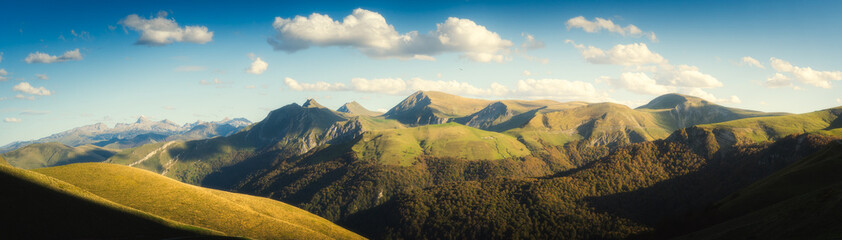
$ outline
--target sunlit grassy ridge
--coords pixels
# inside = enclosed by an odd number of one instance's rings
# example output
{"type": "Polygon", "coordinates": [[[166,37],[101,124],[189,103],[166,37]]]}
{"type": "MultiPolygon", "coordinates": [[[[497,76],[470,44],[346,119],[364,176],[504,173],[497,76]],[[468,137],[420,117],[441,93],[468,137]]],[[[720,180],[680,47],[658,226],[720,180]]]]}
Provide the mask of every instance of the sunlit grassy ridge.
{"type": "Polygon", "coordinates": [[[827,109],[803,114],[791,115],[750,118],[712,124],[701,125],[697,126],[714,132],[721,131],[725,131],[734,135],[736,141],[745,143],[750,142],[759,142],[777,139],[792,134],[796,134],[812,132],[830,135],[842,136],[842,121],[839,117],[842,113],[842,107],[827,109]]]}
{"type": "Polygon", "coordinates": [[[609,103],[602,103],[598,104],[592,104],[555,112],[543,113],[538,113],[523,126],[503,132],[521,139],[532,148],[539,148],[543,145],[551,145],[560,146],[567,142],[575,140],[589,140],[594,143],[607,144],[614,142],[639,142],[663,138],[669,135],[671,128],[654,114],[647,112],[633,110],[624,105],[609,103]]]}
{"type": "Polygon", "coordinates": [[[4,195],[0,199],[0,205],[4,206],[0,218],[4,224],[0,226],[0,239],[39,239],[46,238],[61,239],[84,238],[162,238],[221,235],[222,233],[177,222],[113,202],[64,181],[35,172],[0,164],[0,192],[4,195]]]}
{"type": "Polygon", "coordinates": [[[83,162],[101,162],[112,156],[117,151],[92,145],[87,145],[76,147],[72,147],[56,142],[42,143],[31,144],[21,148],[2,154],[11,165],[26,169],[30,169],[51,166],[55,166],[83,162]]]}
{"type": "Polygon", "coordinates": [[[182,183],[145,170],[112,164],[96,163],[84,163],[50,168],[36,169],[37,172],[63,180],[111,201],[177,221],[220,231],[228,235],[262,239],[361,239],[361,237],[313,214],[286,204],[269,199],[202,188],[182,183]]]}
{"type": "Polygon", "coordinates": [[[503,134],[485,131],[455,123],[437,125],[430,125],[418,127],[392,130],[373,131],[364,135],[362,139],[352,148],[361,159],[374,159],[384,164],[408,166],[418,157],[424,155],[446,158],[457,158],[469,160],[493,160],[528,155],[529,151],[525,146],[514,138],[503,134]]]}

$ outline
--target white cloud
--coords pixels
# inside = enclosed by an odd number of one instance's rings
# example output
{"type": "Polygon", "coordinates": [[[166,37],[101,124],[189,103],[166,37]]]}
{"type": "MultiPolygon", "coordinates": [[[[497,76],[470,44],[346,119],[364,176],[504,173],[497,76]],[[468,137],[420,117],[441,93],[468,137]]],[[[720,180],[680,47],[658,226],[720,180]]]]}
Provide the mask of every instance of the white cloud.
{"type": "Polygon", "coordinates": [[[530,71],[526,70],[524,70],[521,75],[524,76],[531,76],[532,74],[530,71]]]}
{"type": "Polygon", "coordinates": [[[598,82],[605,82],[617,88],[622,88],[635,93],[651,95],[660,95],[675,91],[675,88],[659,84],[653,79],[646,74],[641,72],[625,72],[621,74],[620,78],[616,79],[604,76],[598,79],[598,82]]]}
{"type": "Polygon", "coordinates": [[[465,82],[461,82],[453,80],[449,81],[437,80],[427,80],[419,78],[414,78],[407,81],[408,88],[414,91],[420,90],[425,91],[439,91],[459,95],[483,96],[499,94],[499,92],[495,92],[490,89],[482,89],[465,82]]]}
{"type": "Polygon", "coordinates": [[[45,74],[35,74],[36,78],[43,80],[49,80],[49,77],[45,74]]]}
{"type": "Polygon", "coordinates": [[[604,19],[598,17],[591,21],[582,16],[579,16],[569,19],[565,24],[568,30],[572,28],[580,28],[589,33],[597,33],[603,30],[619,34],[622,36],[640,37],[646,35],[652,42],[657,42],[657,36],[652,32],[645,33],[635,25],[630,24],[625,27],[616,24],[611,20],[604,19]]]}
{"type": "Polygon", "coordinates": [[[616,45],[610,49],[606,50],[591,46],[586,46],[582,44],[577,44],[571,40],[564,41],[571,44],[575,47],[580,50],[581,55],[589,62],[595,64],[610,64],[626,66],[649,64],[666,63],[666,60],[659,54],[651,52],[645,43],[635,43],[626,45],[620,44],[616,45]]]}
{"type": "Polygon", "coordinates": [[[52,94],[52,92],[43,87],[37,87],[37,88],[32,86],[27,82],[21,82],[13,87],[13,90],[16,91],[32,95],[44,96],[48,96],[52,94]]]}
{"type": "Polygon", "coordinates": [[[533,98],[548,98],[566,100],[604,101],[607,100],[607,94],[597,91],[595,87],[590,83],[578,81],[571,81],[560,79],[526,79],[524,80],[518,80],[512,95],[533,98]]]}
{"type": "Polygon", "coordinates": [[[383,16],[376,12],[358,8],[340,22],[334,20],[327,15],[313,13],[309,17],[299,16],[289,19],[276,17],[273,26],[278,33],[276,37],[266,40],[277,50],[291,53],[308,48],[312,45],[321,47],[334,46],[352,46],[368,56],[376,58],[388,58],[434,60],[432,56],[445,52],[459,52],[461,56],[477,62],[501,62],[508,59],[504,56],[512,45],[511,41],[502,39],[497,33],[492,32],[470,20],[451,17],[444,22],[437,24],[437,30],[424,35],[414,31],[403,34],[398,33],[392,25],[388,24],[383,16]]]}
{"type": "Polygon", "coordinates": [[[253,57],[253,61],[250,66],[250,67],[246,69],[246,72],[252,74],[258,75],[263,73],[264,72],[268,69],[268,63],[267,63],[260,58],[258,57],[253,57]]]}
{"type": "Polygon", "coordinates": [[[174,71],[179,72],[191,72],[204,71],[208,69],[204,66],[179,66],[175,68],[174,71]]]}
{"type": "Polygon", "coordinates": [[[39,52],[31,53],[25,58],[25,62],[30,64],[35,63],[43,63],[47,64],[52,63],[70,61],[75,61],[82,60],[83,58],[78,48],[73,50],[65,52],[63,55],[59,56],[50,55],[48,54],[39,52]]]}
{"type": "Polygon", "coordinates": [[[346,85],[342,83],[329,83],[321,81],[314,83],[300,83],[292,78],[286,77],[283,82],[291,89],[297,91],[333,91],[346,90],[348,89],[346,85]]]}
{"type": "Polygon", "coordinates": [[[794,86],[791,81],[791,79],[787,76],[780,73],[776,73],[774,76],[767,78],[767,79],[764,83],[764,85],[771,88],[784,87],[792,87],[794,86]]]}
{"type": "Polygon", "coordinates": [[[765,69],[765,66],[757,60],[751,57],[747,56],[741,58],[741,64],[747,65],[763,69],[765,69]]]}
{"type": "Polygon", "coordinates": [[[35,97],[33,96],[27,96],[22,94],[18,94],[14,97],[17,99],[26,100],[35,100],[35,97]]]}
{"type": "Polygon", "coordinates": [[[8,72],[4,69],[0,69],[0,81],[5,81],[9,79],[5,76],[8,75],[8,72]]]}
{"type": "Polygon", "coordinates": [[[741,103],[741,99],[738,97],[733,95],[727,98],[718,98],[712,94],[705,91],[699,88],[686,88],[681,91],[682,93],[702,98],[711,102],[723,104],[736,104],[741,103]]]}
{"type": "Polygon", "coordinates": [[[836,101],[838,104],[842,104],[842,98],[837,98],[836,101]]]}
{"type": "Polygon", "coordinates": [[[217,78],[215,78],[210,81],[202,79],[199,83],[202,85],[215,85],[224,84],[228,84],[228,82],[226,82],[222,81],[217,78]]]}
{"type": "Polygon", "coordinates": [[[828,89],[831,88],[831,80],[835,80],[837,81],[842,80],[842,71],[819,71],[815,70],[810,67],[801,67],[795,66],[788,62],[783,60],[772,57],[770,61],[772,68],[781,73],[789,73],[796,80],[802,83],[828,89]]]}
{"type": "Polygon", "coordinates": [[[119,21],[120,24],[140,33],[140,37],[135,44],[143,45],[158,46],[170,44],[174,42],[186,42],[202,44],[206,43],[212,40],[214,32],[208,31],[207,27],[198,25],[179,27],[175,20],[166,18],[167,13],[162,11],[154,18],[147,19],[134,14],[129,15],[125,18],[119,21]]]}
{"type": "MultiPolygon", "coordinates": [[[[610,49],[606,50],[591,46],[586,46],[582,44],[577,44],[570,40],[565,41],[571,44],[576,48],[579,49],[583,57],[589,62],[595,64],[609,64],[625,66],[636,71],[642,71],[654,73],[651,78],[655,80],[657,84],[670,87],[709,88],[721,87],[724,84],[714,77],[708,74],[702,73],[698,67],[687,65],[681,65],[675,66],[659,54],[650,51],[646,45],[642,43],[637,43],[625,45],[621,44],[616,45],[610,49]]],[[[639,93],[650,92],[659,92],[663,89],[654,85],[648,85],[647,87],[627,85],[626,82],[636,82],[631,79],[649,82],[640,76],[641,72],[636,74],[631,74],[609,82],[616,86],[626,86],[628,90],[639,93]]]]}
{"type": "Polygon", "coordinates": [[[4,118],[4,122],[9,123],[18,123],[22,121],[21,119],[17,118],[4,118]]]}
{"type": "Polygon", "coordinates": [[[522,35],[525,39],[525,41],[521,44],[521,48],[525,50],[531,50],[543,48],[545,47],[545,43],[542,41],[536,39],[533,35],[526,33],[522,33],[522,35]]]}
{"type": "Polygon", "coordinates": [[[407,88],[407,83],[399,78],[385,78],[373,79],[369,80],[364,78],[353,78],[351,82],[353,89],[360,92],[370,92],[392,94],[398,94],[405,91],[407,88]]]}
{"type": "Polygon", "coordinates": [[[705,74],[699,71],[698,67],[686,65],[679,65],[677,68],[671,65],[665,64],[661,66],[661,70],[657,72],[656,78],[658,78],[662,84],[667,84],[684,87],[705,88],[714,88],[723,86],[723,83],[711,75],[705,74]]]}

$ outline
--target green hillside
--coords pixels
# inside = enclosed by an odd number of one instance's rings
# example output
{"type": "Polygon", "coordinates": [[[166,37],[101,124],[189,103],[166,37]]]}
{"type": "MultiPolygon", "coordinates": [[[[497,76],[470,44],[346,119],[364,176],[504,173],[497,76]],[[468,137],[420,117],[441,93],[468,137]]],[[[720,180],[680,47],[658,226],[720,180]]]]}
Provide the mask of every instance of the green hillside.
{"type": "Polygon", "coordinates": [[[55,142],[49,143],[41,143],[31,144],[21,148],[6,153],[0,154],[12,165],[20,168],[29,169],[54,166],[85,162],[102,162],[113,155],[118,151],[91,145],[87,145],[76,147],[72,147],[55,142]]]}
{"type": "Polygon", "coordinates": [[[803,114],[791,115],[750,118],[731,121],[713,124],[699,125],[698,127],[713,131],[719,135],[728,134],[738,143],[746,143],[767,141],[778,139],[791,134],[814,133],[818,133],[830,135],[842,136],[842,121],[839,117],[842,113],[842,107],[827,109],[803,114]]]}
{"type": "Polygon", "coordinates": [[[385,164],[407,166],[415,162],[417,157],[424,155],[445,158],[454,158],[470,160],[492,160],[529,155],[529,150],[514,138],[502,134],[480,130],[455,123],[438,125],[430,125],[412,128],[374,131],[364,134],[362,139],[352,147],[360,159],[369,159],[385,164]]]}
{"type": "Polygon", "coordinates": [[[574,140],[585,140],[597,145],[608,145],[620,143],[650,141],[667,137],[672,130],[665,122],[656,115],[646,112],[633,110],[624,105],[609,103],[597,103],[555,112],[543,113],[537,113],[521,127],[503,132],[523,140],[531,149],[538,149],[544,146],[559,146],[574,140]]]}
{"type": "Polygon", "coordinates": [[[713,209],[707,212],[705,218],[712,222],[722,222],[704,230],[684,236],[685,239],[723,239],[748,238],[767,239],[771,238],[812,239],[833,239],[842,237],[842,221],[838,218],[842,213],[842,181],[842,175],[838,174],[842,169],[842,142],[834,141],[826,148],[732,194],[715,205],[713,209]]]}
{"type": "Polygon", "coordinates": [[[180,222],[216,230],[232,236],[239,236],[258,239],[362,239],[358,235],[343,229],[324,219],[295,207],[269,199],[197,187],[179,182],[145,170],[112,164],[96,163],[84,163],[34,170],[40,173],[68,182],[99,196],[136,209],[180,222]]]}
{"type": "Polygon", "coordinates": [[[0,197],[0,206],[4,206],[0,218],[4,224],[0,225],[0,238],[5,239],[152,239],[175,238],[211,238],[222,233],[180,223],[118,204],[63,181],[35,172],[0,164],[0,191],[4,197],[0,197]]]}

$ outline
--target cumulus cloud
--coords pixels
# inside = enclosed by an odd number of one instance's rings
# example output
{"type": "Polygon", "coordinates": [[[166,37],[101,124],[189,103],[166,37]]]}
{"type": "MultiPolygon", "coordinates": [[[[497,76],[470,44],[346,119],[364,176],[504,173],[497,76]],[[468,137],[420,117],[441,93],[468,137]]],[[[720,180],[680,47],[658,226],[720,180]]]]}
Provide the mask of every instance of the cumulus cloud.
{"type": "Polygon", "coordinates": [[[712,94],[705,91],[699,88],[690,88],[688,89],[684,89],[681,93],[698,97],[702,98],[711,102],[723,104],[736,104],[741,103],[741,99],[738,97],[733,95],[727,98],[718,98],[712,94]]]}
{"type": "MultiPolygon", "coordinates": [[[[842,80],[842,71],[819,71],[815,70],[810,67],[801,67],[795,66],[788,62],[777,58],[772,57],[770,60],[771,67],[779,73],[777,74],[785,73],[789,74],[793,79],[805,84],[827,89],[831,88],[831,80],[835,80],[837,81],[842,80]]],[[[768,79],[766,83],[769,83],[768,79]]]]}
{"type": "Polygon", "coordinates": [[[284,79],[284,83],[291,89],[297,91],[335,91],[346,90],[348,89],[346,85],[342,83],[329,83],[321,81],[314,83],[299,83],[297,80],[287,77],[284,79]]]}
{"type": "Polygon", "coordinates": [[[459,95],[484,96],[491,95],[498,96],[502,95],[504,90],[498,88],[496,89],[487,89],[479,88],[468,83],[453,80],[449,81],[437,80],[427,80],[419,78],[414,78],[407,81],[408,88],[414,91],[422,90],[423,91],[437,91],[446,92],[459,95]]]}
{"type": "Polygon", "coordinates": [[[8,72],[4,69],[0,69],[0,81],[5,81],[9,79],[5,76],[8,75],[8,72]]]}
{"type": "Polygon", "coordinates": [[[746,65],[755,67],[763,69],[765,69],[765,66],[757,60],[751,57],[747,56],[746,56],[742,58],[741,59],[741,65],[746,65]]]}
{"type": "Polygon", "coordinates": [[[407,88],[407,83],[399,78],[388,78],[370,79],[360,78],[354,78],[351,80],[351,84],[354,90],[361,92],[372,92],[376,93],[397,94],[404,92],[407,88]]]}
{"type": "Polygon", "coordinates": [[[273,26],[278,34],[274,37],[266,40],[276,50],[290,53],[316,46],[324,47],[331,46],[349,46],[357,49],[367,56],[378,58],[416,59],[427,60],[434,60],[433,55],[448,52],[459,52],[461,56],[477,62],[501,62],[507,59],[505,55],[513,44],[510,40],[502,39],[497,33],[490,31],[485,27],[470,20],[451,17],[440,23],[436,24],[436,30],[423,35],[417,31],[413,31],[403,34],[398,33],[392,25],[388,24],[385,18],[380,13],[358,8],[339,22],[326,15],[314,13],[307,17],[303,16],[297,16],[293,18],[286,18],[276,17],[273,26]]]}
{"type": "Polygon", "coordinates": [[[249,68],[246,69],[246,72],[252,74],[258,75],[263,73],[264,72],[268,69],[268,63],[267,63],[260,58],[258,57],[254,57],[251,53],[250,56],[253,60],[249,68]]]}
{"type": "Polygon", "coordinates": [[[161,11],[157,17],[148,19],[141,17],[136,14],[132,14],[121,20],[117,23],[140,33],[140,36],[136,43],[140,45],[159,46],[170,44],[174,42],[186,42],[202,44],[206,43],[212,40],[214,32],[208,30],[207,26],[201,26],[197,25],[180,27],[174,19],[168,19],[166,12],[161,11]]]}
{"type": "Polygon", "coordinates": [[[84,59],[78,48],[70,51],[65,52],[63,55],[59,56],[50,55],[48,54],[39,52],[31,53],[25,58],[25,62],[29,64],[36,63],[42,63],[46,64],[59,62],[72,61],[78,61],[84,59]]]}
{"type": "Polygon", "coordinates": [[[36,78],[43,80],[49,80],[49,77],[45,74],[35,74],[36,78]]]}
{"type": "Polygon", "coordinates": [[[14,118],[10,117],[11,118],[4,118],[4,122],[9,123],[18,123],[22,121],[22,120],[18,118],[14,118]]]}
{"type": "Polygon", "coordinates": [[[610,49],[605,50],[592,46],[586,46],[582,44],[577,44],[571,40],[564,41],[571,44],[580,51],[581,55],[589,62],[595,64],[610,64],[627,66],[636,65],[650,64],[665,63],[666,61],[661,55],[650,51],[646,44],[640,43],[635,43],[626,45],[620,44],[616,45],[610,49]]]}
{"type": "Polygon", "coordinates": [[[601,81],[613,86],[641,94],[661,94],[681,88],[714,88],[723,86],[723,83],[716,78],[708,74],[702,73],[698,67],[687,65],[673,65],[661,55],[651,51],[644,43],[637,43],[625,45],[619,44],[607,50],[581,44],[577,44],[570,40],[565,41],[578,49],[586,61],[595,64],[606,64],[626,66],[627,70],[636,71],[623,73],[619,78],[602,77],[601,81]],[[651,75],[644,73],[648,71],[651,75]]]}
{"type": "Polygon", "coordinates": [[[513,91],[509,94],[516,97],[543,98],[565,100],[604,101],[609,100],[607,94],[598,90],[590,83],[579,81],[572,81],[561,79],[526,79],[522,80],[518,80],[513,91]]]}
{"type": "Polygon", "coordinates": [[[457,95],[474,96],[486,96],[532,98],[544,98],[566,100],[604,101],[610,100],[605,92],[598,91],[591,83],[558,79],[529,79],[519,80],[513,88],[494,82],[487,88],[478,87],[469,83],[452,80],[448,81],[417,78],[406,80],[399,78],[381,78],[375,79],[355,78],[351,80],[351,84],[319,82],[315,83],[302,83],[287,77],[283,82],[291,89],[297,91],[352,91],[370,93],[378,93],[396,95],[408,94],[417,91],[439,91],[457,95]]]}
{"type": "Polygon", "coordinates": [[[44,96],[48,96],[52,94],[52,92],[43,87],[34,87],[27,82],[22,82],[11,88],[15,91],[32,95],[44,96]]]}
{"type": "Polygon", "coordinates": [[[625,27],[616,24],[611,20],[596,17],[593,21],[587,20],[583,15],[569,19],[565,24],[568,30],[574,28],[580,28],[586,32],[591,33],[597,33],[603,30],[619,34],[622,36],[638,37],[645,36],[654,42],[658,41],[656,35],[652,32],[644,33],[641,29],[634,25],[630,24],[625,27]]]}
{"type": "Polygon", "coordinates": [[[652,95],[660,95],[675,91],[675,88],[659,84],[653,79],[646,74],[641,72],[625,72],[617,79],[604,76],[598,79],[598,82],[604,82],[610,85],[618,88],[622,88],[634,93],[652,95]]]}
{"type": "Polygon", "coordinates": [[[789,77],[785,75],[780,73],[776,73],[774,76],[767,78],[765,82],[764,81],[764,85],[771,88],[786,87],[792,87],[794,86],[791,81],[789,77]]]}
{"type": "Polygon", "coordinates": [[[722,87],[724,84],[714,77],[710,75],[700,72],[698,67],[686,65],[680,65],[676,67],[664,63],[659,71],[656,72],[657,78],[661,80],[662,83],[683,87],[706,88],[722,87]]]}

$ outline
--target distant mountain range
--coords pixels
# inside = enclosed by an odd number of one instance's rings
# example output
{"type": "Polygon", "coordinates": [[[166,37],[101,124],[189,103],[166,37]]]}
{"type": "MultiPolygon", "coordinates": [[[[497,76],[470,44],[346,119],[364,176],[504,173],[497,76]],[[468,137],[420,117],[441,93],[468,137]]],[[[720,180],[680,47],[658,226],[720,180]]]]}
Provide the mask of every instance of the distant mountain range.
{"type": "Polygon", "coordinates": [[[725,107],[693,96],[666,93],[635,109],[613,103],[560,102],[549,100],[491,100],[466,98],[439,92],[418,91],[384,113],[373,112],[352,101],[334,111],[311,99],[272,110],[262,121],[230,131],[219,130],[220,122],[191,135],[201,124],[180,127],[166,122],[138,121],[137,132],[118,125],[124,135],[112,134],[111,139],[144,139],[144,134],[177,133],[139,146],[110,141],[103,146],[126,146],[121,150],[56,143],[37,143],[1,155],[9,164],[23,168],[38,168],[84,162],[103,162],[141,168],[185,183],[276,199],[311,212],[371,239],[501,239],[524,238],[553,239],[661,239],[677,237],[721,239],[771,237],[762,226],[779,226],[769,233],[806,237],[842,236],[842,229],[799,225],[790,220],[817,223],[831,218],[816,211],[839,211],[833,207],[802,207],[798,204],[836,204],[836,176],[825,169],[834,169],[842,132],[842,106],[803,114],[771,113],[725,107]],[[788,178],[808,186],[791,187],[788,178]]]}
{"type": "Polygon", "coordinates": [[[164,141],[179,140],[191,140],[209,138],[219,136],[229,136],[252,123],[248,120],[243,118],[225,119],[221,121],[211,122],[198,121],[194,123],[179,125],[169,120],[153,121],[141,115],[135,123],[118,123],[112,128],[103,123],[98,123],[75,128],[48,136],[37,140],[16,142],[0,147],[0,153],[11,151],[30,144],[55,142],[74,147],[88,144],[113,149],[121,149],[135,147],[145,144],[164,141]]]}

